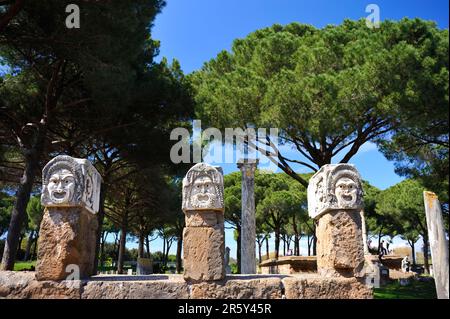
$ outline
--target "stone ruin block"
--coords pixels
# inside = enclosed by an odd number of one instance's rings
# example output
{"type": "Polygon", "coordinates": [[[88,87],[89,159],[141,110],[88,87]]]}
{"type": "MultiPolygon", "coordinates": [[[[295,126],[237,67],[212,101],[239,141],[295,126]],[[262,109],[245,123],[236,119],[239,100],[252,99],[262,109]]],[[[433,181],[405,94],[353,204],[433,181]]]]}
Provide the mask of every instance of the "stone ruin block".
{"type": "Polygon", "coordinates": [[[319,274],[329,277],[337,276],[350,277],[363,277],[364,255],[364,245],[362,231],[362,221],[360,212],[363,206],[362,196],[363,192],[361,178],[355,167],[350,164],[329,164],[321,167],[319,171],[311,177],[308,188],[308,210],[310,217],[315,218],[317,243],[317,265],[319,274]]]}
{"type": "Polygon", "coordinates": [[[182,200],[182,208],[185,215],[186,226],[183,232],[183,246],[184,276],[185,280],[194,282],[205,281],[221,280],[225,278],[225,265],[224,256],[225,252],[224,211],[223,192],[224,194],[223,177],[222,171],[205,163],[199,163],[192,167],[188,172],[183,180],[182,200]]]}
{"type": "Polygon", "coordinates": [[[184,276],[185,280],[195,282],[221,280],[225,277],[224,247],[225,237],[224,228],[219,224],[214,227],[185,227],[183,233],[184,276]]]}
{"type": "Polygon", "coordinates": [[[89,161],[62,155],[54,158],[44,167],[42,179],[43,183],[41,199],[42,204],[45,208],[43,219],[41,223],[38,245],[38,259],[36,267],[36,279],[41,280],[64,280],[70,275],[76,277],[85,278],[94,274],[96,235],[98,225],[96,213],[98,213],[101,178],[99,174],[89,161]]]}

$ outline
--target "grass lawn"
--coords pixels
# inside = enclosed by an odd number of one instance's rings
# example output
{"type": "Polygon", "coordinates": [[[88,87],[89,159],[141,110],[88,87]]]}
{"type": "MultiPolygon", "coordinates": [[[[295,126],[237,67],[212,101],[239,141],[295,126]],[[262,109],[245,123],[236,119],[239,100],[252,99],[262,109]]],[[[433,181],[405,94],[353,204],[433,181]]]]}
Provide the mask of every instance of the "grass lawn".
{"type": "Polygon", "coordinates": [[[28,261],[26,262],[16,262],[14,266],[14,271],[29,270],[31,270],[32,265],[34,268],[36,265],[36,261],[28,261]]]}
{"type": "Polygon", "coordinates": [[[396,281],[385,286],[380,288],[374,288],[374,298],[377,299],[437,299],[435,287],[434,280],[422,281],[415,280],[411,280],[410,284],[406,286],[401,286],[398,281],[396,281]]]}

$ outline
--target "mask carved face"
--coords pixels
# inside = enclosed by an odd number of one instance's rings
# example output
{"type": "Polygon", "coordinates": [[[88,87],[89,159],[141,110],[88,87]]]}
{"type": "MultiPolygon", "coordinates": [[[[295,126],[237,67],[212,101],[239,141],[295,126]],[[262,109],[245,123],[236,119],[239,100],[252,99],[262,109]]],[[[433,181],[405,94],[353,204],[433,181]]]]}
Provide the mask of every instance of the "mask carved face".
{"type": "Polygon", "coordinates": [[[75,177],[70,171],[66,169],[61,170],[57,171],[50,177],[48,185],[48,191],[52,202],[57,204],[61,204],[68,203],[72,200],[75,188],[75,177]]]}
{"type": "Polygon", "coordinates": [[[215,202],[217,197],[215,187],[210,177],[206,176],[201,176],[194,181],[193,186],[191,192],[191,203],[194,208],[207,208],[214,207],[215,202]]]}
{"type": "Polygon", "coordinates": [[[317,199],[320,203],[324,201],[324,195],[323,180],[321,179],[317,184],[316,193],[317,199]]]}
{"type": "Polygon", "coordinates": [[[85,189],[86,195],[86,201],[88,205],[92,206],[93,204],[93,184],[92,179],[89,175],[86,179],[85,189]]]}
{"type": "Polygon", "coordinates": [[[339,180],[336,184],[335,189],[335,193],[339,207],[350,207],[355,205],[357,200],[357,196],[358,188],[356,183],[352,179],[344,177],[339,180]]]}

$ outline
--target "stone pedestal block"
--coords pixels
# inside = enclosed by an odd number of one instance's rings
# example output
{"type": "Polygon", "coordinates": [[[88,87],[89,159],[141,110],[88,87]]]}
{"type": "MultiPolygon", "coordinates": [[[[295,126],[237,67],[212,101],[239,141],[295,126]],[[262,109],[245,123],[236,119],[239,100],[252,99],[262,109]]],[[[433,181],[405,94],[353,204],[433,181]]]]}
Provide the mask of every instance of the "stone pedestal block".
{"type": "Polygon", "coordinates": [[[363,208],[363,192],[361,178],[355,166],[351,164],[328,164],[321,167],[310,179],[308,189],[308,212],[310,217],[314,218],[316,224],[317,252],[317,268],[320,275],[327,277],[362,277],[364,273],[364,253],[363,216],[361,212],[363,208]]]}
{"type": "Polygon", "coordinates": [[[75,158],[61,154],[49,161],[45,166],[42,172],[42,187],[41,202],[45,209],[44,215],[41,224],[38,245],[38,259],[36,269],[36,279],[41,280],[56,280],[85,278],[94,274],[96,235],[98,224],[96,214],[99,208],[99,198],[101,183],[101,176],[88,160],[75,158]]]}
{"type": "Polygon", "coordinates": [[[323,215],[317,222],[316,230],[317,240],[317,266],[319,274],[323,276],[329,276],[360,277],[364,264],[364,252],[361,222],[361,216],[358,210],[336,210],[323,215]]]}
{"type": "Polygon", "coordinates": [[[145,275],[152,274],[153,272],[153,262],[151,258],[138,258],[137,261],[136,274],[139,275],[145,275]]]}
{"type": "Polygon", "coordinates": [[[203,211],[199,212],[195,211],[186,211],[185,214],[185,223],[186,227],[213,227],[217,225],[224,224],[224,216],[223,212],[211,211],[203,211]]]}
{"type": "Polygon", "coordinates": [[[200,163],[193,166],[187,173],[183,180],[182,203],[182,208],[185,215],[185,222],[186,226],[183,232],[183,244],[184,276],[185,280],[193,282],[221,280],[225,278],[225,259],[224,207],[223,196],[224,191],[222,170],[205,163],[200,163]]]}
{"type": "Polygon", "coordinates": [[[183,237],[184,279],[191,282],[208,281],[221,280],[225,278],[225,264],[224,259],[225,249],[224,245],[225,239],[223,224],[212,227],[184,227],[183,237]]]}
{"type": "Polygon", "coordinates": [[[38,261],[36,267],[36,278],[39,280],[64,280],[71,274],[75,279],[79,270],[79,278],[85,278],[94,274],[96,231],[98,224],[96,216],[91,213],[84,208],[80,207],[46,207],[40,229],[40,234],[38,242],[38,261]]]}

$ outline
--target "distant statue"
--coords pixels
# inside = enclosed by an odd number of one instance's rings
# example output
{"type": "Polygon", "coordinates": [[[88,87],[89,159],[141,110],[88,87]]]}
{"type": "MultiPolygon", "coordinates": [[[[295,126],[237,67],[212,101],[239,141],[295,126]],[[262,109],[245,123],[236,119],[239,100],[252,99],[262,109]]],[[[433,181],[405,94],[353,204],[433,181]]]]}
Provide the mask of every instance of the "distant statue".
{"type": "Polygon", "coordinates": [[[231,274],[231,268],[229,264],[230,260],[230,248],[228,247],[226,247],[225,253],[225,257],[224,259],[226,274],[231,274]]]}
{"type": "Polygon", "coordinates": [[[402,259],[401,266],[401,268],[404,273],[405,271],[405,273],[410,271],[410,263],[409,258],[410,257],[406,256],[402,259]]]}

